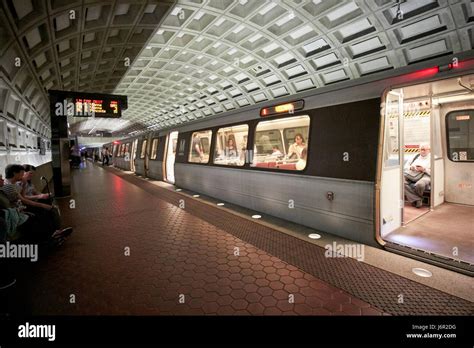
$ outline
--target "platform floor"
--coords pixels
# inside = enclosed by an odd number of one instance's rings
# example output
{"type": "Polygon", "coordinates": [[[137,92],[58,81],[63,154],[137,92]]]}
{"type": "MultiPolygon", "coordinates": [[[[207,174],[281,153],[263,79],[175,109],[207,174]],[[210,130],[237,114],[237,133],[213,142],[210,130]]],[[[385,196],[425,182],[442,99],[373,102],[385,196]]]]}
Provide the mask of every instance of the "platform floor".
{"type": "Polygon", "coordinates": [[[252,315],[376,315],[425,314],[468,315],[473,313],[473,303],[350,258],[325,258],[323,248],[229,213],[217,207],[210,207],[196,200],[189,199],[134,176],[112,169],[103,169],[88,163],[87,167],[74,172],[72,184],[73,196],[60,202],[64,222],[76,230],[63,247],[31,267],[19,280],[17,292],[24,310],[39,315],[187,315],[206,314],[229,315],[237,314],[252,315]],[[400,294],[404,295],[404,304],[398,302],[400,294]]]}

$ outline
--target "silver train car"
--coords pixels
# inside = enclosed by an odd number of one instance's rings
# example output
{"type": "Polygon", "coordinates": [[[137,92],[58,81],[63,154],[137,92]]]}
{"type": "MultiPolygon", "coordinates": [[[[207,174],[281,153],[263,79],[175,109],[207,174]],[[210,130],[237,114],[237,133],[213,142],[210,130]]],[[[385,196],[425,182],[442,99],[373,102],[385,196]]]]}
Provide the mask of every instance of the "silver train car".
{"type": "Polygon", "coordinates": [[[474,206],[474,58],[468,56],[452,59],[440,58],[427,65],[411,66],[384,74],[363,77],[354,81],[348,81],[228,112],[165,130],[147,132],[106,145],[113,149],[113,163],[115,167],[157,180],[162,180],[180,187],[357,242],[384,248],[461,272],[472,275],[474,260],[472,247],[474,206]],[[422,147],[428,147],[430,181],[423,192],[422,206],[415,207],[405,200],[405,171],[416,158],[422,147]]]}

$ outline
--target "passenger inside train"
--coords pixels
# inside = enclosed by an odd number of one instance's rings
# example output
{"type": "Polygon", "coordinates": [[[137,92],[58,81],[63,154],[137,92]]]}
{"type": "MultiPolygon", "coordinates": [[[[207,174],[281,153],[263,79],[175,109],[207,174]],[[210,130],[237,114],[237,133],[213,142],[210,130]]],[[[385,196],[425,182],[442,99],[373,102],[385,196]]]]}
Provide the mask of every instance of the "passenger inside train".
{"type": "Polygon", "coordinates": [[[300,133],[297,133],[294,139],[294,143],[290,145],[287,156],[289,158],[295,158],[299,159],[302,157],[302,153],[306,148],[306,144],[303,137],[300,133]]]}
{"type": "Polygon", "coordinates": [[[272,168],[284,170],[304,170],[306,166],[306,159],[303,155],[303,149],[307,154],[307,144],[305,141],[309,135],[309,126],[310,120],[309,116],[294,116],[296,117],[283,118],[267,121],[259,122],[256,129],[254,155],[253,165],[260,168],[272,168]],[[284,153],[279,149],[283,149],[284,153]]]}
{"type": "Polygon", "coordinates": [[[421,208],[422,206],[423,195],[425,191],[430,188],[431,158],[429,145],[425,144],[420,146],[420,153],[415,156],[412,160],[406,162],[404,169],[404,175],[405,179],[404,184],[404,192],[406,200],[411,204],[417,208],[421,208]]]}
{"type": "Polygon", "coordinates": [[[190,162],[199,163],[208,163],[209,159],[210,145],[210,140],[212,136],[212,131],[203,131],[199,132],[194,132],[192,136],[191,151],[190,150],[189,160],[190,162]]]}
{"type": "Polygon", "coordinates": [[[236,126],[228,127],[219,129],[217,133],[217,140],[215,148],[215,154],[214,163],[221,165],[236,166],[243,166],[245,162],[245,154],[247,145],[248,129],[247,125],[236,126]]]}

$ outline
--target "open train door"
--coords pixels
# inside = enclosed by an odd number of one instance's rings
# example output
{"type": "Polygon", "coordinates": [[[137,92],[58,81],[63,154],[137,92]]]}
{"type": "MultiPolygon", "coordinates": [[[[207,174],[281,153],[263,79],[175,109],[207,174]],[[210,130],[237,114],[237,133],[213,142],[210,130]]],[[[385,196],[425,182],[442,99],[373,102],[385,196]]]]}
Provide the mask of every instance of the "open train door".
{"type": "Polygon", "coordinates": [[[380,211],[380,231],[382,238],[387,234],[402,226],[402,222],[404,201],[403,198],[403,154],[402,150],[403,138],[403,133],[399,130],[403,130],[403,97],[402,90],[392,90],[387,93],[385,100],[384,109],[385,125],[383,141],[383,156],[381,172],[380,211]]]}
{"type": "Polygon", "coordinates": [[[174,167],[176,152],[178,136],[178,132],[175,131],[168,134],[166,146],[165,151],[165,158],[164,175],[165,181],[170,182],[168,183],[174,184],[175,180],[174,173],[174,167]]]}

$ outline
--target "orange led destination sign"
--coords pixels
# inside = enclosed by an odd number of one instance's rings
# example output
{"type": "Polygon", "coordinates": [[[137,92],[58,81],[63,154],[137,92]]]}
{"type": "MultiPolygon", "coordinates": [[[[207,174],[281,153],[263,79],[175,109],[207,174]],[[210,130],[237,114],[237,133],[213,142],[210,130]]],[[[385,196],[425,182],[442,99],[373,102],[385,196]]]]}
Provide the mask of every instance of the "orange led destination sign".
{"type": "Polygon", "coordinates": [[[303,100],[299,100],[293,102],[281,104],[260,109],[260,116],[262,117],[266,117],[281,114],[291,114],[304,108],[304,102],[303,100]]]}
{"type": "Polygon", "coordinates": [[[121,117],[121,110],[120,105],[118,100],[108,99],[93,99],[79,98],[75,98],[74,100],[76,115],[93,115],[97,117],[121,117]]]}

